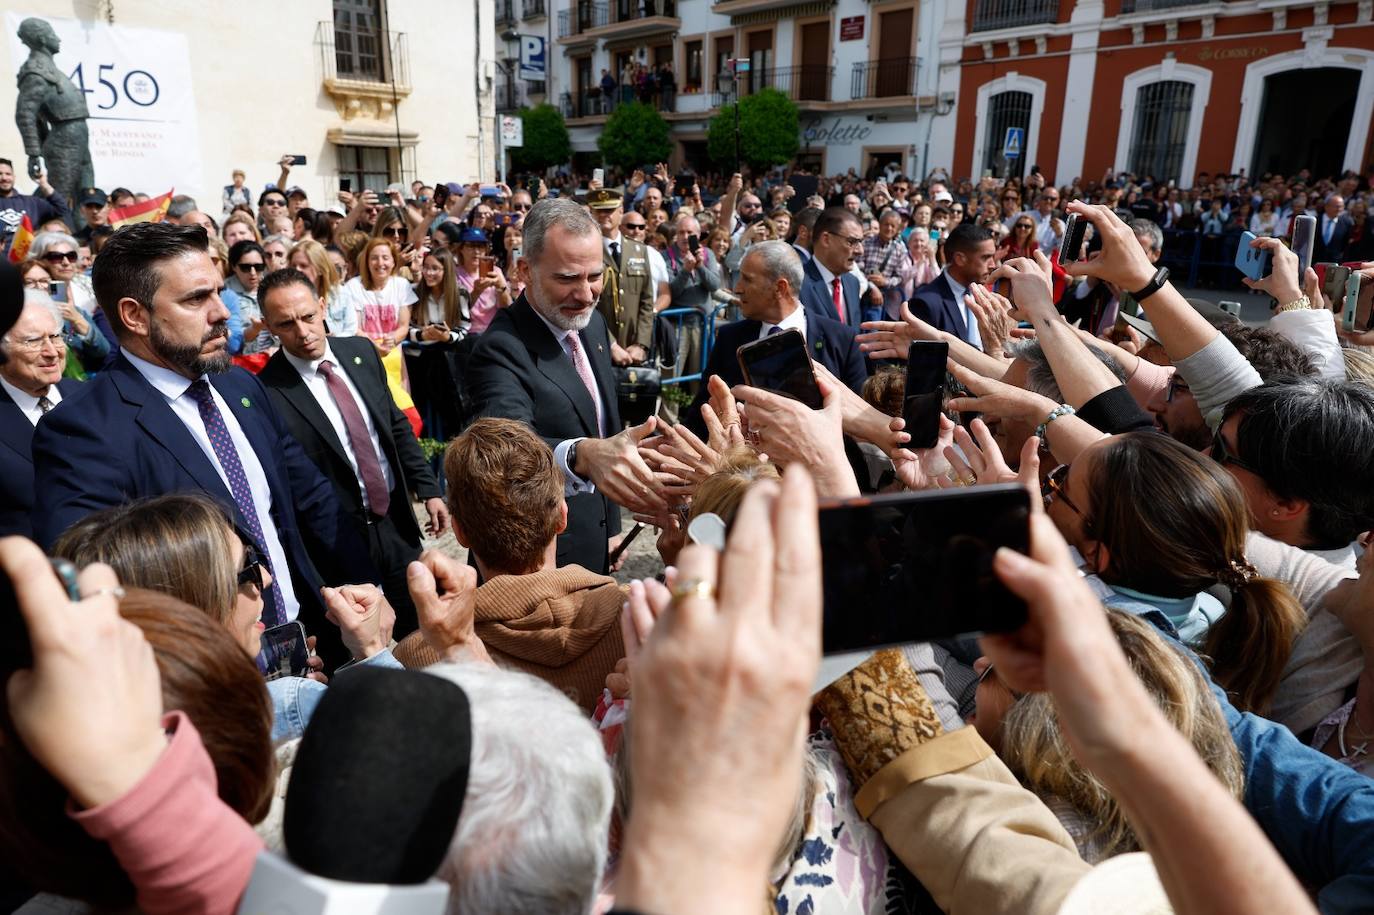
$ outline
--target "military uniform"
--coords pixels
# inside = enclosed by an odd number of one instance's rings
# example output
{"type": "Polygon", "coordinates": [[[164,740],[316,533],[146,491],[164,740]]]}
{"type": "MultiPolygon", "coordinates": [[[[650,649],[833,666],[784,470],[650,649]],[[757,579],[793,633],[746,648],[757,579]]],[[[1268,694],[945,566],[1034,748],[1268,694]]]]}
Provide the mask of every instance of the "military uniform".
{"type": "MultiPolygon", "coordinates": [[[[606,321],[613,340],[624,349],[639,344],[647,354],[652,346],[655,309],[656,288],[645,244],[623,236],[616,242],[620,249],[619,263],[613,259],[610,244],[603,238],[603,257],[606,270],[598,309],[606,321]]],[[[593,209],[615,209],[621,207],[622,195],[617,190],[597,189],[588,194],[588,205],[593,209]]]]}

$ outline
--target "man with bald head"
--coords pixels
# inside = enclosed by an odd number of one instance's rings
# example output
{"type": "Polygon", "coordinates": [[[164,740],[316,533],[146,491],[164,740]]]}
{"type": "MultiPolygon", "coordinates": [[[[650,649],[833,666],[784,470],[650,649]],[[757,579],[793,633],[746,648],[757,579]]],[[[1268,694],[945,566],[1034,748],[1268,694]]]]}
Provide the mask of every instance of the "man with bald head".
{"type": "Polygon", "coordinates": [[[0,351],[6,359],[0,366],[0,536],[32,536],[31,514],[33,501],[34,477],[31,449],[35,426],[44,415],[80,388],[82,382],[62,378],[66,355],[60,307],[44,292],[29,289],[17,322],[0,340],[0,351]]]}

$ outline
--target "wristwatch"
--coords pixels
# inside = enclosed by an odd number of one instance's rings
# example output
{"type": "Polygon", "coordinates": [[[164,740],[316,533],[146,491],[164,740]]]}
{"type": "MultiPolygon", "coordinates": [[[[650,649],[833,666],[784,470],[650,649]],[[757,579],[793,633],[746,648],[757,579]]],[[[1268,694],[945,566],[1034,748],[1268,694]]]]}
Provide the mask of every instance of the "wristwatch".
{"type": "Polygon", "coordinates": [[[580,440],[573,442],[569,447],[566,454],[567,465],[569,470],[576,476],[576,462],[577,450],[580,440]]]}
{"type": "Polygon", "coordinates": [[[1131,293],[1134,300],[1138,303],[1142,302],[1147,298],[1157,292],[1168,280],[1170,274],[1167,267],[1160,267],[1148,284],[1138,291],[1131,293]]]}

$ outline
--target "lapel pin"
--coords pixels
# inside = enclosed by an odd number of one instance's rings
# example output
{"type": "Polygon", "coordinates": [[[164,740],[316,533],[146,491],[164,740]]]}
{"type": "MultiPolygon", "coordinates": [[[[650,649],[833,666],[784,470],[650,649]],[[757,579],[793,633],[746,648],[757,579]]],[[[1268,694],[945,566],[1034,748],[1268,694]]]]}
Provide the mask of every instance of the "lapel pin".
{"type": "Polygon", "coordinates": [[[599,353],[600,352],[604,352],[604,348],[602,344],[598,344],[597,348],[599,353]]]}
{"type": "Polygon", "coordinates": [[[822,341],[817,340],[814,344],[814,348],[819,352],[822,348],[822,341]]]}
{"type": "Polygon", "coordinates": [[[248,408],[252,405],[250,400],[246,395],[240,399],[241,406],[248,408]]]}
{"type": "Polygon", "coordinates": [[[355,365],[361,365],[362,361],[360,356],[354,356],[353,361],[355,365]]]}

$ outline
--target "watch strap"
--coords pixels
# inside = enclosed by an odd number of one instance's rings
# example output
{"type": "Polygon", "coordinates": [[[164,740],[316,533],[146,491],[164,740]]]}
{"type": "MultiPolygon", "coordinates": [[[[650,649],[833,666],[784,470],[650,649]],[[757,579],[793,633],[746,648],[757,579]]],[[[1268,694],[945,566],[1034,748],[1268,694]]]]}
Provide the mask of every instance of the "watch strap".
{"type": "Polygon", "coordinates": [[[1133,299],[1138,303],[1142,302],[1147,298],[1156,292],[1168,281],[1169,275],[1169,271],[1167,267],[1160,267],[1147,285],[1140,290],[1131,293],[1133,299]]]}

